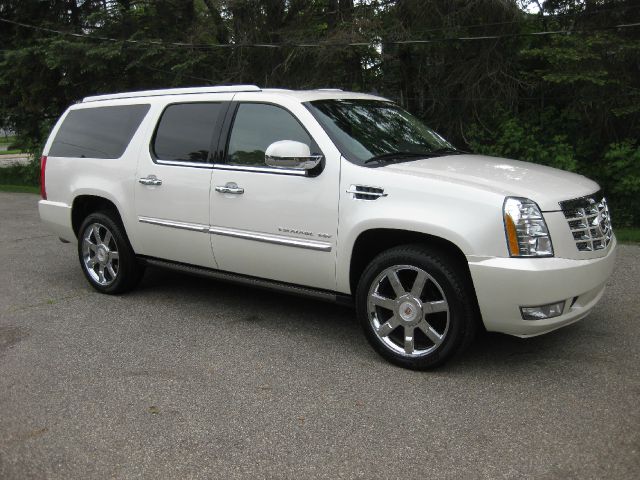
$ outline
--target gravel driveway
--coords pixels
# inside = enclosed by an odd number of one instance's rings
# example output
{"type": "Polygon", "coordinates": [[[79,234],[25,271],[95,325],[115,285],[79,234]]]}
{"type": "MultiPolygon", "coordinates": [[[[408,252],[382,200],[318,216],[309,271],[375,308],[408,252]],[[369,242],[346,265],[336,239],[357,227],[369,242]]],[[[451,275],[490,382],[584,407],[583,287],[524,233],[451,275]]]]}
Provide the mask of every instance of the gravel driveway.
{"type": "Polygon", "coordinates": [[[468,352],[438,370],[420,373],[402,370],[384,362],[368,346],[350,310],[342,307],[150,269],[138,291],[114,298],[95,293],[83,279],[72,245],[62,244],[40,226],[34,195],[0,192],[0,479],[38,478],[396,478],[640,478],[640,246],[620,246],[616,272],[601,303],[588,319],[548,335],[527,340],[484,333],[468,352]]]}

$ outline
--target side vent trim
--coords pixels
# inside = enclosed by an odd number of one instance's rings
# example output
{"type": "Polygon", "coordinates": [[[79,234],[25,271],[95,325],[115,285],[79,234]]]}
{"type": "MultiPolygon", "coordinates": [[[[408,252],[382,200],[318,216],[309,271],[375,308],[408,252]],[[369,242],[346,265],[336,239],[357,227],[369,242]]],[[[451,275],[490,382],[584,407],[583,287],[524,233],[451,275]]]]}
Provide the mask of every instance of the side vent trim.
{"type": "Polygon", "coordinates": [[[351,197],[357,200],[367,200],[371,201],[376,200],[382,197],[386,197],[387,195],[382,187],[369,186],[361,185],[351,185],[349,189],[345,191],[353,196],[351,197]]]}

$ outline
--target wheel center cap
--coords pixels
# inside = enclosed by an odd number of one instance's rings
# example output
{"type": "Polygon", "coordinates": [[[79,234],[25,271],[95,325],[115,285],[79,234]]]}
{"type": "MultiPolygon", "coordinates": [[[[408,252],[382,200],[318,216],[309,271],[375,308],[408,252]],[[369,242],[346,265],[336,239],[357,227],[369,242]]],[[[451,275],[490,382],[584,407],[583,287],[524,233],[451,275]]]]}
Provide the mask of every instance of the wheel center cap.
{"type": "Polygon", "coordinates": [[[104,246],[100,245],[97,250],[97,255],[96,253],[99,263],[103,263],[107,260],[108,256],[108,252],[106,248],[104,246]]]}
{"type": "Polygon", "coordinates": [[[415,320],[418,314],[418,307],[411,302],[407,301],[401,303],[399,309],[399,314],[402,319],[407,322],[410,322],[415,320]]]}

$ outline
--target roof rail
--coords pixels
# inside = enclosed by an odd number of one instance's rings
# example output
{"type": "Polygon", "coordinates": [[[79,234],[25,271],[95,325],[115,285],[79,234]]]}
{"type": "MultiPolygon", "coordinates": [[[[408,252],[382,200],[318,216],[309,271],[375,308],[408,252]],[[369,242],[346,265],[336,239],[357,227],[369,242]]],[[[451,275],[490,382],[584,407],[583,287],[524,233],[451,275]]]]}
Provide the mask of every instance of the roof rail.
{"type": "Polygon", "coordinates": [[[262,90],[256,85],[231,85],[229,86],[191,87],[192,88],[177,88],[131,92],[91,96],[85,97],[82,103],[107,100],[131,98],[174,95],[193,94],[216,93],[251,92],[258,92],[262,90]]]}

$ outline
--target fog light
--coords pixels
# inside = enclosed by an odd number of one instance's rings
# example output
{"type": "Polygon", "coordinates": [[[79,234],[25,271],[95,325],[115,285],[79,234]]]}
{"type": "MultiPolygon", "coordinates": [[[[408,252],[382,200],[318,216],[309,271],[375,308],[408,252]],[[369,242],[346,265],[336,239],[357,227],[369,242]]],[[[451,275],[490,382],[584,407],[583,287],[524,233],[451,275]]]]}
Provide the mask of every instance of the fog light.
{"type": "Polygon", "coordinates": [[[565,301],[539,306],[529,307],[520,307],[522,318],[525,320],[536,320],[547,319],[560,316],[563,312],[565,301]]]}

